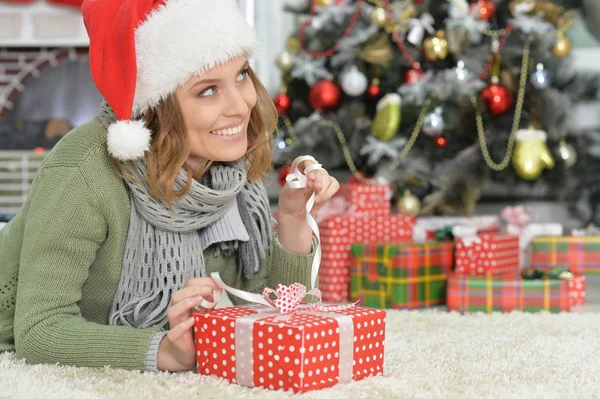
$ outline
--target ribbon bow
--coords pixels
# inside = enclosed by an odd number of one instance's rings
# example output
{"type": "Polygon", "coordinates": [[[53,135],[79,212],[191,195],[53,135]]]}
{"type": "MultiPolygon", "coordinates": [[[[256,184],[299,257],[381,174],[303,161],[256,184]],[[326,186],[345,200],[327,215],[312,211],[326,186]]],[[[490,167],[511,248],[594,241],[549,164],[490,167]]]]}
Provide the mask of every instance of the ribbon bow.
{"type": "Polygon", "coordinates": [[[420,46],[422,44],[425,31],[426,29],[432,36],[435,32],[435,29],[433,28],[433,24],[435,21],[432,15],[426,12],[422,14],[419,18],[412,18],[408,20],[408,24],[410,31],[407,36],[407,41],[412,44],[416,46],[420,46]]]}
{"type": "Polygon", "coordinates": [[[508,233],[518,235],[520,235],[524,229],[530,221],[530,218],[523,205],[512,207],[507,207],[503,209],[501,213],[502,217],[508,224],[508,233]]]}
{"type": "Polygon", "coordinates": [[[465,247],[469,247],[476,243],[481,243],[481,238],[477,234],[477,228],[473,226],[457,225],[452,228],[452,233],[455,238],[460,238],[462,241],[465,247]]]}
{"type": "Polygon", "coordinates": [[[524,269],[521,273],[522,279],[531,280],[548,278],[550,279],[569,280],[573,277],[573,273],[569,271],[566,267],[557,266],[547,271],[543,271],[535,268],[524,269]]]}
{"type": "MultiPolygon", "coordinates": [[[[355,306],[356,303],[338,306],[323,306],[320,291],[315,286],[321,260],[321,247],[319,229],[317,223],[310,213],[314,205],[315,193],[313,192],[305,207],[307,223],[315,235],[318,242],[312,266],[311,277],[311,289],[307,293],[307,289],[303,284],[295,283],[289,286],[279,284],[276,291],[270,288],[265,288],[262,295],[251,293],[230,287],[223,282],[218,272],[211,273],[211,276],[223,290],[243,300],[278,310],[280,314],[287,314],[301,310],[322,310],[333,311],[355,306]],[[315,303],[307,303],[303,301],[310,294],[319,300],[315,303]],[[275,299],[270,298],[275,294],[275,299]]],[[[306,175],[311,171],[323,168],[321,164],[312,164],[306,167],[303,175],[299,170],[298,165],[305,160],[317,161],[311,156],[302,156],[297,159],[295,170],[285,178],[289,188],[307,188],[308,181],[306,175]]],[[[207,309],[213,309],[218,301],[214,303],[203,303],[202,306],[207,309]]]]}

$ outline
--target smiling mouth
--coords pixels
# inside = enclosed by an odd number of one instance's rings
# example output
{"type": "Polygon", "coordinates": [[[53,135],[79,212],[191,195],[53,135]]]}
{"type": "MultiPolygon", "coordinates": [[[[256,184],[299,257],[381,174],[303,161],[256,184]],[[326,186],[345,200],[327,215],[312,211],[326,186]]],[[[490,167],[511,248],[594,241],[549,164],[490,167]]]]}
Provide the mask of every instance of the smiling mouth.
{"type": "Polygon", "coordinates": [[[234,128],[225,129],[212,131],[210,133],[214,135],[223,136],[232,136],[238,134],[242,132],[244,127],[244,123],[243,123],[238,126],[234,128]]]}

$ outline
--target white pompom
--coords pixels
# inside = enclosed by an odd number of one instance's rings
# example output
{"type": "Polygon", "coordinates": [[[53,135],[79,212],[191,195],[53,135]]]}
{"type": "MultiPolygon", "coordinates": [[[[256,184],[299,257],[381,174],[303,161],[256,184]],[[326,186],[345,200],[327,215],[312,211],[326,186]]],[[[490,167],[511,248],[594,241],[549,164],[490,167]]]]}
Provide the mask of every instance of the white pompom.
{"type": "Polygon", "coordinates": [[[122,161],[127,161],[139,159],[144,156],[144,152],[149,150],[150,146],[151,136],[150,130],[146,128],[143,121],[138,120],[136,121],[125,120],[118,121],[110,125],[108,129],[107,142],[108,152],[116,158],[122,161]]]}

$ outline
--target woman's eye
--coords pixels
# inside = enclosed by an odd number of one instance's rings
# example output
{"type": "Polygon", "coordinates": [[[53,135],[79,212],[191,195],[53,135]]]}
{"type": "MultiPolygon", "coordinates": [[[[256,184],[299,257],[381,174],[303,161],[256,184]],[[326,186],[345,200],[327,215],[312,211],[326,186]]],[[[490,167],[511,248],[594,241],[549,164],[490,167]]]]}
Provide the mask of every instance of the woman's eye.
{"type": "Polygon", "coordinates": [[[238,81],[242,81],[246,79],[249,75],[249,70],[247,69],[243,69],[238,76],[238,81]]]}
{"type": "Polygon", "coordinates": [[[214,95],[216,92],[216,86],[212,86],[207,88],[198,94],[199,97],[205,97],[214,95]]]}

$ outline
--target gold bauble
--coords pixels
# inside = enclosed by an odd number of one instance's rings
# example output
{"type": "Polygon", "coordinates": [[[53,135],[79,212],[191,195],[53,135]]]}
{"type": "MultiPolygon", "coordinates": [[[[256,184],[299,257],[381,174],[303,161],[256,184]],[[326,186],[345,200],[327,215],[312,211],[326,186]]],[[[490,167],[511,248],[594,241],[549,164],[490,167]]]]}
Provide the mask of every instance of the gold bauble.
{"type": "Polygon", "coordinates": [[[318,6],[327,6],[331,5],[332,1],[333,0],[315,0],[315,5],[318,6]]]}
{"type": "Polygon", "coordinates": [[[563,34],[559,34],[555,43],[552,50],[553,55],[558,58],[565,58],[570,54],[572,45],[569,39],[563,34]]]}
{"type": "Polygon", "coordinates": [[[299,39],[293,36],[289,38],[288,39],[286,43],[286,48],[289,53],[293,54],[297,54],[301,51],[301,47],[302,47],[299,39]]]}
{"type": "Polygon", "coordinates": [[[386,25],[387,21],[387,14],[386,10],[382,7],[377,7],[370,15],[370,22],[380,27],[384,27],[386,25]]]}
{"type": "Polygon", "coordinates": [[[514,150],[512,160],[512,164],[515,171],[523,180],[535,180],[541,175],[544,169],[552,169],[555,165],[552,155],[546,144],[546,133],[540,130],[526,129],[517,131],[517,139],[514,150]]]}
{"type": "Polygon", "coordinates": [[[276,63],[279,69],[284,73],[286,73],[290,71],[293,67],[294,63],[293,56],[287,51],[283,51],[277,58],[276,63]]]}
{"type": "Polygon", "coordinates": [[[438,30],[435,36],[430,38],[426,39],[423,45],[425,58],[430,62],[434,62],[438,61],[443,60],[448,56],[449,52],[449,45],[444,30],[438,30]]]}
{"type": "Polygon", "coordinates": [[[405,191],[402,197],[398,199],[397,204],[397,209],[399,214],[416,217],[420,213],[421,204],[420,200],[415,196],[408,190],[405,191]]]}
{"type": "Polygon", "coordinates": [[[371,38],[367,42],[359,52],[358,57],[364,61],[374,65],[385,66],[393,59],[393,51],[388,34],[382,33],[371,38]]]}

